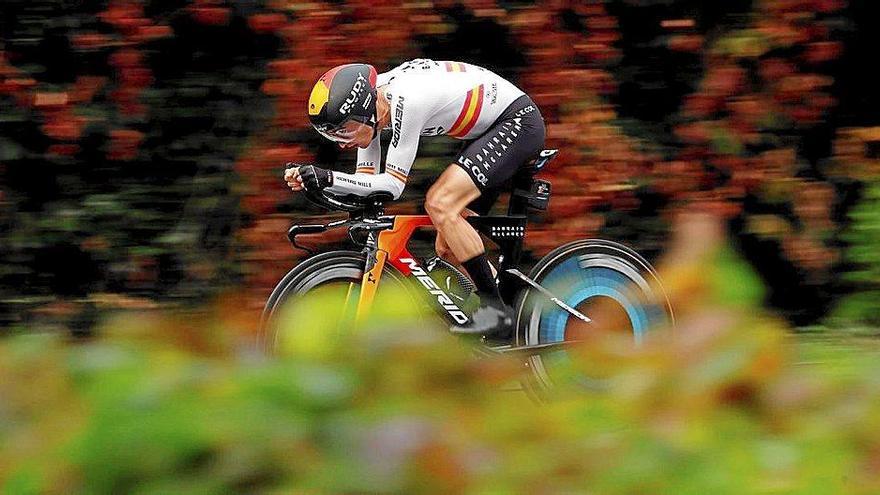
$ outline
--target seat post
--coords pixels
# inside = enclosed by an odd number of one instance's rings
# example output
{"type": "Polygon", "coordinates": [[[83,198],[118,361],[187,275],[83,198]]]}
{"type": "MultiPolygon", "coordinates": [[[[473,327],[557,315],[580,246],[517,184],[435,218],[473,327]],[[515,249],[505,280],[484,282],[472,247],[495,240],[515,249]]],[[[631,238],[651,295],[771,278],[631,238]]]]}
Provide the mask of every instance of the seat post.
{"type": "Polygon", "coordinates": [[[528,169],[516,174],[512,182],[511,193],[508,206],[508,216],[526,215],[528,210],[528,199],[514,193],[517,189],[526,191],[530,190],[533,179],[533,175],[528,169]]]}
{"type": "MultiPolygon", "coordinates": [[[[524,232],[523,236],[508,244],[502,246],[503,261],[499,266],[499,289],[503,300],[507,304],[512,306],[517,293],[518,285],[505,271],[509,268],[515,268],[519,266],[523,252],[524,232]]],[[[514,193],[517,189],[524,190],[529,190],[533,180],[533,170],[526,168],[517,173],[511,182],[511,192],[508,207],[507,217],[526,217],[528,212],[528,198],[514,193]]]]}
{"type": "MultiPolygon", "coordinates": [[[[514,175],[512,182],[511,197],[508,208],[508,215],[526,215],[529,205],[529,199],[514,193],[518,190],[530,192],[535,181],[534,176],[559,154],[558,149],[545,149],[538,153],[536,158],[525,163],[523,167],[514,175]]],[[[549,186],[547,192],[549,198],[549,186]]]]}
{"type": "Polygon", "coordinates": [[[518,283],[510,280],[510,276],[506,273],[506,269],[518,267],[522,256],[525,231],[525,222],[530,206],[543,210],[547,208],[550,192],[550,184],[545,181],[536,181],[534,176],[552,160],[557,156],[559,150],[547,149],[541,151],[535,159],[526,163],[514,176],[511,182],[510,196],[507,217],[520,217],[524,229],[523,236],[516,238],[514,242],[505,243],[502,247],[503,260],[499,267],[499,287],[503,300],[508,304],[512,304],[516,295],[518,283]],[[534,192],[533,186],[538,186],[534,192]]]}

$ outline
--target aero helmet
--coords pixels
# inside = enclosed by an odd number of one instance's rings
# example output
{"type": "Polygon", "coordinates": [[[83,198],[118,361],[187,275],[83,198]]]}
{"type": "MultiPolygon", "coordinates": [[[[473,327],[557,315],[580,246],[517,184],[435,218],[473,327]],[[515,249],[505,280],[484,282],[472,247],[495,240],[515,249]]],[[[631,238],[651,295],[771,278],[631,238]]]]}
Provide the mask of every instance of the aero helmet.
{"type": "Polygon", "coordinates": [[[314,86],[311,92],[308,104],[308,115],[313,127],[323,136],[334,141],[345,141],[344,137],[334,133],[351,119],[375,127],[376,121],[376,82],[377,72],[373,66],[366,64],[347,64],[335,67],[324,73],[314,86]]]}

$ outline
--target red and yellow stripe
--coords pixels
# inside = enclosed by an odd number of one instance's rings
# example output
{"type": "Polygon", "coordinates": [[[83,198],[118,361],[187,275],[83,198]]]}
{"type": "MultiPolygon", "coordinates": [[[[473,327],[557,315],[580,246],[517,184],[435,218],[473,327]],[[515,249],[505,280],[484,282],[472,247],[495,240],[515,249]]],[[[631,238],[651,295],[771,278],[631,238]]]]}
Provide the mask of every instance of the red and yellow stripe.
{"type": "Polygon", "coordinates": [[[448,61],[444,63],[447,72],[466,72],[466,68],[465,64],[458,62],[454,62],[448,61]]]}
{"type": "Polygon", "coordinates": [[[357,167],[355,173],[374,174],[375,172],[374,168],[372,167],[357,167]]]}
{"type": "Polygon", "coordinates": [[[393,170],[387,169],[386,168],[387,173],[388,173],[394,178],[404,183],[408,182],[407,181],[407,176],[399,172],[393,170]]]}
{"type": "Polygon", "coordinates": [[[461,137],[466,135],[474,126],[478,120],[483,102],[484,87],[482,84],[468,91],[461,111],[458,117],[450,129],[448,135],[454,137],[461,137]]]}

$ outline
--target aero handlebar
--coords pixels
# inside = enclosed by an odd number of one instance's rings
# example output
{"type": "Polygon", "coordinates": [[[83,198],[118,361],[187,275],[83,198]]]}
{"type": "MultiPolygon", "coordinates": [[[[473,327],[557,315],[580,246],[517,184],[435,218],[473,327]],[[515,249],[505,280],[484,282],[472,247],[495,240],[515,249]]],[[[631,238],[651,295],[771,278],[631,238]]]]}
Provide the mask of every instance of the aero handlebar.
{"type": "Polygon", "coordinates": [[[392,194],[385,192],[376,192],[366,196],[358,196],[354,195],[342,196],[338,196],[321,190],[317,191],[303,190],[306,198],[315,204],[334,211],[356,212],[368,209],[377,208],[381,208],[384,203],[393,199],[392,194]]]}

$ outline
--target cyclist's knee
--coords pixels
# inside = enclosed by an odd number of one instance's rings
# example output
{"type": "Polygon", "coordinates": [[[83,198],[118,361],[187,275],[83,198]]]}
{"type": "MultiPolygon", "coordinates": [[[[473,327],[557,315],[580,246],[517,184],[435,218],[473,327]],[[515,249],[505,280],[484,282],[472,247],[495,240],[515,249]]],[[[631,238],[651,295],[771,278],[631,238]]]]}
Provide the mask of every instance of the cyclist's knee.
{"type": "Polygon", "coordinates": [[[457,209],[455,203],[450,196],[437,191],[432,188],[427,194],[425,204],[425,208],[435,225],[442,226],[451,222],[457,218],[460,214],[460,209],[457,209]]]}
{"type": "Polygon", "coordinates": [[[447,224],[454,222],[470,202],[480,196],[480,192],[473,183],[469,176],[459,167],[453,164],[449,166],[429,189],[426,196],[425,208],[435,225],[442,227],[447,224]]]}

